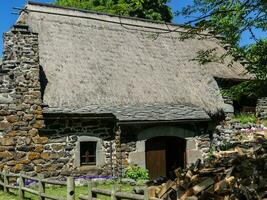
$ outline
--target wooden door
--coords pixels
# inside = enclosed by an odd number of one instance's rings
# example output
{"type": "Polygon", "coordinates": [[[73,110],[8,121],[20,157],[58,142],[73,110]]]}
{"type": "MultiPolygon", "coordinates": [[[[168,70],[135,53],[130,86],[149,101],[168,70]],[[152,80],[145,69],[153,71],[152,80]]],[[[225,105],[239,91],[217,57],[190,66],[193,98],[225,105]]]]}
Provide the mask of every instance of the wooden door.
{"type": "Polygon", "coordinates": [[[160,176],[166,176],[166,143],[158,138],[153,138],[146,141],[146,167],[149,171],[149,177],[150,179],[154,179],[160,176]]]}
{"type": "Polygon", "coordinates": [[[146,167],[149,171],[149,177],[150,179],[154,179],[160,176],[168,177],[172,174],[169,174],[174,170],[179,167],[184,167],[185,157],[185,149],[186,145],[185,140],[177,137],[166,137],[162,136],[160,137],[152,138],[146,141],[146,167]]]}

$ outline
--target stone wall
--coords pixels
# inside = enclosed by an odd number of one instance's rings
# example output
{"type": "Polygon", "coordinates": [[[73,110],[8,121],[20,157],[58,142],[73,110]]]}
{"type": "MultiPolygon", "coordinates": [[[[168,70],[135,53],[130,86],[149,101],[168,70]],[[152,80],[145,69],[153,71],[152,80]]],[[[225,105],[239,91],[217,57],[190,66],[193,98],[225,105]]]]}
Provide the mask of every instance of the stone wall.
{"type": "Polygon", "coordinates": [[[223,110],[227,117],[228,116],[232,116],[234,113],[234,105],[233,101],[230,97],[224,96],[223,95],[224,105],[223,110]]]}
{"type": "Polygon", "coordinates": [[[124,143],[121,144],[121,157],[122,161],[121,166],[122,164],[122,169],[123,169],[127,168],[130,164],[130,153],[135,152],[136,152],[136,143],[138,142],[133,141],[132,142],[124,143]]]}
{"type": "MultiPolygon", "coordinates": [[[[106,119],[104,120],[87,117],[58,116],[54,117],[45,116],[45,127],[40,130],[40,134],[48,137],[49,138],[48,142],[44,146],[44,152],[47,158],[46,165],[53,167],[53,173],[51,176],[62,174],[68,174],[81,175],[85,174],[98,175],[113,175],[116,170],[116,150],[113,131],[114,127],[114,119],[106,119]],[[97,150],[97,166],[80,166],[79,161],[79,141],[95,141],[99,142],[97,150]]],[[[49,171],[44,167],[41,171],[49,173],[49,171]]]]}
{"type": "Polygon", "coordinates": [[[42,128],[44,123],[41,105],[41,93],[39,79],[39,66],[38,43],[38,35],[30,31],[27,25],[15,25],[10,31],[4,34],[4,43],[3,62],[0,77],[0,129],[1,136],[0,141],[0,158],[1,162],[0,167],[0,171],[4,168],[10,169],[13,172],[19,172],[21,169],[28,172],[36,170],[37,165],[31,161],[36,157],[39,157],[43,151],[43,145],[48,141],[48,137],[39,137],[38,128],[42,128]]]}
{"type": "Polygon", "coordinates": [[[225,121],[221,123],[221,124],[217,126],[213,134],[212,142],[211,146],[211,150],[216,151],[214,150],[218,151],[228,149],[234,146],[239,143],[244,136],[246,137],[246,133],[249,133],[255,131],[265,130],[265,128],[263,124],[248,123],[244,124],[234,120],[228,120],[230,121],[225,121]]]}
{"type": "Polygon", "coordinates": [[[202,134],[204,135],[196,136],[191,138],[187,138],[186,147],[186,160],[187,166],[189,166],[194,163],[199,159],[203,160],[208,154],[210,149],[211,143],[211,139],[209,135],[210,134],[202,134]]]}
{"type": "Polygon", "coordinates": [[[267,116],[267,97],[261,97],[263,98],[259,98],[257,102],[256,112],[258,117],[263,118],[261,119],[265,118],[266,120],[267,116]]]}

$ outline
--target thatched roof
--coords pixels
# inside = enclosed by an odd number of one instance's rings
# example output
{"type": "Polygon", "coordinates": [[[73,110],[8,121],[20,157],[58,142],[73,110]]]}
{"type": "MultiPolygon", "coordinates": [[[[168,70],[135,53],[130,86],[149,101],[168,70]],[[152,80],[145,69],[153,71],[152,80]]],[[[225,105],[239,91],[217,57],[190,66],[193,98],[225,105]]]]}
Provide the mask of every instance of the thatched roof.
{"type": "MultiPolygon", "coordinates": [[[[233,79],[242,79],[244,70],[243,66],[235,62],[232,67],[226,66],[231,59],[226,59],[227,63],[210,63],[204,66],[193,60],[197,55],[197,51],[216,48],[219,54],[226,53],[218,39],[190,39],[182,41],[178,38],[184,30],[181,26],[154,22],[132,18],[114,16],[72,9],[68,9],[50,5],[29,2],[25,9],[29,12],[23,13],[20,19],[27,22],[34,32],[39,33],[40,62],[48,82],[44,94],[44,103],[48,104],[50,108],[77,110],[90,107],[90,105],[97,105],[104,108],[131,107],[138,110],[147,106],[163,107],[184,105],[214,114],[223,108],[224,104],[214,77],[233,79]]],[[[204,113],[202,118],[207,117],[204,113]]]]}

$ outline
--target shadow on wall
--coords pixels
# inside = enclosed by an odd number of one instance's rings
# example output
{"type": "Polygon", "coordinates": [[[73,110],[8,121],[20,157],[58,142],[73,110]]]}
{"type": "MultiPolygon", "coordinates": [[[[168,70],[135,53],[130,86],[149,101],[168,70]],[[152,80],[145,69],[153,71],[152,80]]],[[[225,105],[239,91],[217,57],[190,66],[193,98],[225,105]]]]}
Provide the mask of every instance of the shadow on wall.
{"type": "Polygon", "coordinates": [[[43,101],[43,99],[45,90],[48,83],[48,80],[42,66],[40,64],[39,69],[39,76],[41,91],[41,97],[43,101]]]}

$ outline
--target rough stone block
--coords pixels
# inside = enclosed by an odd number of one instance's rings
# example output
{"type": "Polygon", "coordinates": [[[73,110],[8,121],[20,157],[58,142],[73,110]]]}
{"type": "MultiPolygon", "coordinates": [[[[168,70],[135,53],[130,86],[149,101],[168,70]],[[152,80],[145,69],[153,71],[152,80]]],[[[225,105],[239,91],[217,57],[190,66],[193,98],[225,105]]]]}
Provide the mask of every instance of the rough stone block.
{"type": "Polygon", "coordinates": [[[5,152],[0,152],[0,159],[12,159],[13,158],[13,154],[12,153],[8,151],[3,151],[5,152]]]}
{"type": "Polygon", "coordinates": [[[31,161],[36,165],[40,164],[44,164],[46,161],[42,159],[38,159],[31,161]]]}
{"type": "Polygon", "coordinates": [[[191,138],[189,139],[187,139],[186,142],[186,149],[188,150],[192,149],[190,150],[194,149],[197,149],[197,145],[195,139],[191,138]]]}
{"type": "Polygon", "coordinates": [[[34,115],[32,114],[26,114],[23,116],[23,120],[27,121],[31,121],[34,117],[34,115]]]}
{"type": "Polygon", "coordinates": [[[16,173],[20,172],[23,168],[23,164],[16,164],[15,166],[11,168],[11,172],[16,173]]]}
{"type": "Polygon", "coordinates": [[[13,123],[17,122],[18,121],[18,117],[15,115],[9,115],[11,116],[7,116],[6,119],[8,122],[13,123]]]}
{"type": "Polygon", "coordinates": [[[15,166],[16,165],[16,161],[12,160],[13,161],[8,161],[7,164],[9,166],[15,166]]]}
{"type": "Polygon", "coordinates": [[[64,144],[52,144],[51,146],[52,150],[57,151],[63,150],[65,146],[64,144]]]}
{"type": "Polygon", "coordinates": [[[40,158],[40,153],[34,152],[29,152],[27,156],[29,160],[32,160],[40,158]]]}
{"type": "Polygon", "coordinates": [[[32,151],[35,149],[31,146],[27,145],[28,146],[17,146],[16,149],[17,151],[21,151],[26,152],[32,151]]]}
{"type": "Polygon", "coordinates": [[[30,163],[32,161],[28,160],[21,160],[17,163],[24,165],[26,165],[30,163]]]}
{"type": "Polygon", "coordinates": [[[32,137],[37,135],[38,134],[38,130],[35,128],[33,128],[28,131],[29,136],[33,136],[32,137]]]}
{"type": "Polygon", "coordinates": [[[47,153],[41,153],[41,158],[46,160],[50,159],[50,154],[46,152],[47,153]]]}
{"type": "Polygon", "coordinates": [[[1,145],[6,146],[11,146],[15,145],[15,139],[13,138],[1,138],[0,141],[1,145]]]}
{"type": "Polygon", "coordinates": [[[0,124],[0,131],[3,131],[11,127],[11,124],[9,122],[5,121],[1,121],[0,124]]]}
{"type": "Polygon", "coordinates": [[[202,159],[202,152],[199,150],[188,150],[186,151],[187,157],[187,164],[188,166],[193,163],[195,163],[198,159],[202,159]]]}
{"type": "Polygon", "coordinates": [[[35,153],[36,152],[40,152],[38,153],[43,152],[44,148],[44,146],[42,145],[36,145],[34,148],[35,153]]]}
{"type": "Polygon", "coordinates": [[[0,146],[0,152],[7,151],[14,151],[15,150],[15,146],[0,146]]]}
{"type": "Polygon", "coordinates": [[[17,134],[18,136],[17,131],[11,131],[7,133],[6,136],[13,137],[17,136],[17,134]]]}
{"type": "Polygon", "coordinates": [[[36,120],[35,124],[33,124],[33,127],[37,129],[43,128],[44,126],[44,120],[36,120]]]}
{"type": "Polygon", "coordinates": [[[35,144],[46,144],[48,142],[48,138],[46,137],[40,137],[36,136],[38,137],[33,137],[32,139],[35,144]]]}
{"type": "Polygon", "coordinates": [[[42,171],[42,165],[37,165],[34,167],[34,171],[37,173],[41,173],[42,171]]]}

